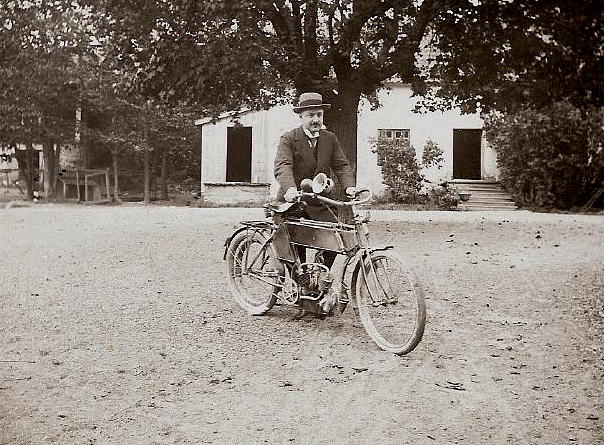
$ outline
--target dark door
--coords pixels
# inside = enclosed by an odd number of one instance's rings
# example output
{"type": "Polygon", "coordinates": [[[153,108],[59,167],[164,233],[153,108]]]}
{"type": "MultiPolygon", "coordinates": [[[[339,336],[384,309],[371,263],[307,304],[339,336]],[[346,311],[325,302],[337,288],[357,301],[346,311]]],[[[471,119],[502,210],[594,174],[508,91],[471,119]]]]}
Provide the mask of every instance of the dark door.
{"type": "Polygon", "coordinates": [[[226,182],[251,182],[252,139],[252,127],[231,127],[227,128],[227,161],[226,182]]]}
{"type": "Polygon", "coordinates": [[[457,130],[453,130],[453,179],[481,179],[481,140],[482,130],[478,129],[462,129],[457,130]]]}

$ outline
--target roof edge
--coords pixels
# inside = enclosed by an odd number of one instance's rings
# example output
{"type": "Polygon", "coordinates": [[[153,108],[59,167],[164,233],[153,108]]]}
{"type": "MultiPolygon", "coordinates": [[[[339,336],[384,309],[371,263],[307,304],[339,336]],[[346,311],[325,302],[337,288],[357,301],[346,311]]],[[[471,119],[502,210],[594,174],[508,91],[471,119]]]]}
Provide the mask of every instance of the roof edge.
{"type": "Polygon", "coordinates": [[[235,111],[230,111],[222,113],[216,117],[211,117],[201,118],[194,121],[194,124],[197,126],[205,125],[205,124],[219,121],[229,117],[237,116],[246,114],[254,110],[248,108],[243,109],[235,111]]]}

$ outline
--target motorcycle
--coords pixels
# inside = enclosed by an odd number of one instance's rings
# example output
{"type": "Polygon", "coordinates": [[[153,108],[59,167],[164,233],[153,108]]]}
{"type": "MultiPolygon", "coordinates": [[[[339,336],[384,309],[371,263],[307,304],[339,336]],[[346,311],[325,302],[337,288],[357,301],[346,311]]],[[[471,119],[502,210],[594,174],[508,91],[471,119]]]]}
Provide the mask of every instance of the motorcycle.
{"type": "Polygon", "coordinates": [[[369,214],[362,215],[357,212],[357,207],[370,201],[372,195],[368,189],[361,189],[351,201],[339,201],[323,195],[333,186],[333,181],[321,173],[312,180],[304,179],[294,202],[264,205],[266,220],[242,221],[240,225],[226,241],[224,257],[226,261],[230,289],[236,302],[251,315],[263,315],[277,303],[311,309],[321,318],[330,315],[341,315],[351,302],[369,336],[381,349],[400,355],[408,354],[419,344],[424,332],[426,320],[425,299],[421,284],[392,246],[373,246],[369,239],[369,214]],[[303,217],[308,200],[326,206],[333,215],[336,222],[317,221],[303,217]],[[323,252],[332,252],[344,256],[344,265],[335,272],[322,262],[323,252]],[[314,261],[301,261],[298,246],[317,250],[314,261]],[[353,223],[346,223],[332,211],[346,208],[352,209],[353,223]]]}

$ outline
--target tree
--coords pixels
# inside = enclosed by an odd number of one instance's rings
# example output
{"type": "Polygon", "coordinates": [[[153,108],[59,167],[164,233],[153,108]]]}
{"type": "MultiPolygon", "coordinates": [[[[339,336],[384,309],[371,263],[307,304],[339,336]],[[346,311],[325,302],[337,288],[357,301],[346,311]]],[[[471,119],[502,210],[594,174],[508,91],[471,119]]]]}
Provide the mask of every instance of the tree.
{"type": "Polygon", "coordinates": [[[597,199],[596,193],[601,190],[604,184],[604,115],[602,108],[580,109],[568,102],[559,102],[537,110],[529,108],[506,114],[489,114],[486,119],[485,128],[488,140],[496,147],[502,182],[512,194],[516,202],[521,205],[563,209],[584,206],[594,195],[593,204],[597,199]]]}
{"type": "Polygon", "coordinates": [[[581,0],[570,3],[562,0],[522,1],[482,0],[475,5],[465,2],[461,2],[438,17],[432,37],[439,51],[430,59],[423,90],[427,95],[424,105],[431,108],[452,104],[460,105],[467,112],[494,110],[512,112],[529,107],[542,108],[564,100],[580,108],[604,105],[604,84],[602,77],[604,70],[604,3],[599,0],[581,0]]]}
{"type": "Polygon", "coordinates": [[[88,36],[87,25],[91,19],[86,9],[74,6],[71,1],[61,0],[48,1],[42,0],[0,2],[0,109],[2,113],[0,137],[2,143],[21,143],[28,147],[38,143],[43,146],[44,169],[44,189],[46,197],[54,197],[57,179],[59,154],[62,145],[74,143],[75,130],[75,112],[78,94],[78,58],[88,50],[88,36]]]}
{"type": "MultiPolygon", "coordinates": [[[[196,136],[197,129],[192,123],[196,117],[193,111],[184,106],[176,108],[166,107],[155,109],[156,115],[152,129],[152,141],[154,153],[153,162],[154,181],[159,180],[159,193],[160,199],[168,199],[168,170],[178,158],[184,159],[186,166],[191,165],[198,156],[199,146],[196,136]],[[160,175],[158,179],[158,166],[160,175]]],[[[200,173],[195,167],[195,189],[198,189],[200,173]]],[[[191,171],[191,167],[185,168],[187,172],[191,171]]]]}
{"type": "Polygon", "coordinates": [[[291,99],[304,90],[318,91],[333,105],[326,117],[327,123],[340,137],[350,162],[356,163],[357,108],[362,95],[371,98],[387,79],[396,78],[414,84],[415,91],[446,101],[437,105],[461,104],[466,111],[494,109],[512,110],[519,104],[542,104],[565,99],[578,106],[582,102],[592,105],[602,104],[602,4],[594,0],[576,1],[571,12],[563,0],[542,1],[364,0],[182,0],[176,3],[168,0],[127,1],[121,0],[17,0],[0,3],[0,83],[0,106],[3,114],[1,139],[44,144],[48,180],[55,177],[52,164],[60,146],[74,140],[74,112],[88,93],[83,77],[95,74],[85,62],[93,51],[91,37],[102,43],[107,70],[113,74],[107,87],[133,107],[192,105],[201,113],[216,116],[219,111],[246,108],[258,109],[291,99]]]}
{"type": "Polygon", "coordinates": [[[396,76],[409,83],[417,77],[415,58],[425,41],[432,23],[452,2],[441,0],[426,0],[422,2],[394,0],[298,1],[212,1],[186,0],[178,2],[163,0],[132,2],[109,0],[102,5],[113,19],[109,32],[112,37],[115,57],[120,58],[128,86],[148,96],[164,100],[187,101],[207,113],[215,114],[220,110],[247,107],[256,109],[266,107],[278,101],[291,100],[291,86],[298,93],[302,91],[318,91],[333,105],[326,117],[327,122],[339,137],[352,164],[356,164],[357,109],[362,95],[372,96],[385,80],[396,76]]]}
{"type": "MultiPolygon", "coordinates": [[[[148,160],[155,146],[155,154],[151,160],[156,164],[163,156],[164,178],[169,164],[167,156],[183,146],[183,142],[193,130],[193,116],[177,103],[171,108],[153,102],[134,91],[126,91],[116,68],[114,59],[107,57],[108,37],[99,33],[107,18],[103,9],[92,9],[96,2],[64,0],[18,0],[0,3],[0,109],[2,116],[0,123],[0,144],[21,144],[29,148],[26,152],[18,154],[26,178],[33,178],[33,144],[42,144],[44,161],[44,190],[47,198],[54,197],[59,169],[60,148],[67,145],[81,155],[76,167],[89,168],[92,155],[97,145],[107,147],[112,154],[114,170],[114,196],[118,198],[118,156],[143,154],[142,158],[148,160]]],[[[149,201],[149,174],[152,167],[146,162],[145,199],[149,201]]],[[[31,198],[33,187],[29,182],[28,189],[31,198]]]]}
{"type": "MultiPolygon", "coordinates": [[[[138,130],[136,134],[139,137],[134,139],[134,147],[137,153],[142,154],[143,161],[144,179],[143,178],[144,190],[143,199],[146,204],[151,203],[150,187],[152,178],[151,175],[156,176],[157,162],[153,162],[153,168],[151,171],[152,154],[156,154],[155,159],[166,154],[173,135],[172,131],[182,134],[182,130],[178,123],[178,117],[170,112],[174,111],[170,109],[161,109],[149,103],[146,103],[138,109],[138,130]]],[[[186,123],[190,125],[192,119],[186,123]]]]}
{"type": "Polygon", "coordinates": [[[134,151],[134,142],[137,132],[137,110],[133,105],[119,97],[111,88],[110,73],[99,69],[101,75],[96,89],[90,85],[86,97],[86,108],[88,112],[84,120],[85,145],[101,147],[106,147],[111,155],[111,165],[113,173],[113,198],[114,202],[120,202],[119,193],[119,178],[120,158],[130,154],[134,151]]]}
{"type": "Polygon", "coordinates": [[[560,0],[513,2],[494,0],[482,0],[475,6],[461,3],[438,18],[434,39],[440,51],[429,62],[426,79],[427,95],[422,105],[430,108],[456,103],[469,112],[486,111],[485,135],[497,152],[502,181],[520,205],[567,208],[588,203],[604,189],[603,123],[604,107],[604,3],[596,0],[581,0],[570,3],[560,0]]]}

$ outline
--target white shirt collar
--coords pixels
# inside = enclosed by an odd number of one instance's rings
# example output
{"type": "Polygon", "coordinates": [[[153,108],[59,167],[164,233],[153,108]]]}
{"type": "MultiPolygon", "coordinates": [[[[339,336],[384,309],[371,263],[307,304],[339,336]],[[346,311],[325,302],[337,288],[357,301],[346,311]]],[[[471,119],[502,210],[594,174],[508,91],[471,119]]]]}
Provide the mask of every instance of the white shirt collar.
{"type": "Polygon", "coordinates": [[[320,134],[320,132],[313,133],[305,127],[302,127],[302,128],[304,132],[308,137],[312,139],[313,138],[318,138],[320,134]]]}

